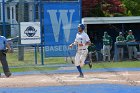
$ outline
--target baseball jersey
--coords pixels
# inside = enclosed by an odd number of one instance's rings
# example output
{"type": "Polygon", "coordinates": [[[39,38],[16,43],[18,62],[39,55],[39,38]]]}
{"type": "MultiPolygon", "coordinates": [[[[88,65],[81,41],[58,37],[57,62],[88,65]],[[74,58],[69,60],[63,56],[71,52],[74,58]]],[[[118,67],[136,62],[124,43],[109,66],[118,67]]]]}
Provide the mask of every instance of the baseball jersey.
{"type": "Polygon", "coordinates": [[[112,41],[111,37],[108,35],[107,37],[103,36],[103,45],[111,45],[112,41]]]}
{"type": "Polygon", "coordinates": [[[125,40],[124,36],[117,36],[116,41],[124,41],[125,40]]]}
{"type": "Polygon", "coordinates": [[[76,43],[79,44],[83,44],[83,46],[78,46],[78,49],[87,49],[88,47],[88,45],[85,45],[87,41],[88,43],[90,40],[88,35],[83,31],[82,33],[77,33],[75,40],[76,43]]]}
{"type": "Polygon", "coordinates": [[[134,35],[128,35],[126,38],[127,41],[131,41],[136,39],[135,38],[134,35]]]}
{"type": "Polygon", "coordinates": [[[0,50],[5,50],[6,48],[7,40],[4,36],[0,36],[0,50]]]}

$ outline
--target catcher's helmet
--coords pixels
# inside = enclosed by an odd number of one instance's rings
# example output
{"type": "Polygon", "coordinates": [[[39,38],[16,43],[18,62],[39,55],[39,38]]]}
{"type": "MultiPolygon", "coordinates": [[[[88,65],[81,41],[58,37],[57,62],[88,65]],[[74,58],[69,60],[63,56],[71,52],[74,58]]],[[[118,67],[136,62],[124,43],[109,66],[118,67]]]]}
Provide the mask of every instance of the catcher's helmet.
{"type": "Polygon", "coordinates": [[[78,27],[80,27],[83,31],[85,28],[84,24],[79,24],[78,27]]]}

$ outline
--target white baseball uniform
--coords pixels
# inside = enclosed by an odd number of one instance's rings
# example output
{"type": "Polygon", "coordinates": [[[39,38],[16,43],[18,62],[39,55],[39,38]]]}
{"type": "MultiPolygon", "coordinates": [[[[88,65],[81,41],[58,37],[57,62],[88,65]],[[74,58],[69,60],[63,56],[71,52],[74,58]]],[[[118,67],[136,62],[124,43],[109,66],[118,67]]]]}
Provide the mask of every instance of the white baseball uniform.
{"type": "Polygon", "coordinates": [[[80,66],[78,65],[83,66],[84,64],[84,62],[88,53],[88,45],[85,45],[87,41],[88,43],[90,40],[88,35],[83,31],[82,33],[77,33],[75,40],[75,42],[78,46],[77,52],[75,58],[75,66],[80,66]],[[83,46],[79,46],[79,44],[83,44],[83,46]]]}

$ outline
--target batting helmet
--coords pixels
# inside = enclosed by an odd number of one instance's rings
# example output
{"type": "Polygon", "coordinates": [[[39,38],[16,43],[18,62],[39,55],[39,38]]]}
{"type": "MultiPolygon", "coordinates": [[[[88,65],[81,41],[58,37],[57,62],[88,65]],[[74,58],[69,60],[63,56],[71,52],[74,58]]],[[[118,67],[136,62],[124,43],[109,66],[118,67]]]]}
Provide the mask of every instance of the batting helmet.
{"type": "Polygon", "coordinates": [[[80,27],[83,31],[85,28],[84,24],[79,24],[78,27],[80,27]]]}

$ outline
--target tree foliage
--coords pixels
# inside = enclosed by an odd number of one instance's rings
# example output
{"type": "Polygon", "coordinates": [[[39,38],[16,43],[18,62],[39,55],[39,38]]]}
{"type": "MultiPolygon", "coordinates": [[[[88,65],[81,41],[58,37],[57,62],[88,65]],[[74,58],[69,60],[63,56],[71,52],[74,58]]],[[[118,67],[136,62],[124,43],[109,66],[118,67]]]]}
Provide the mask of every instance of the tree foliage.
{"type": "Polygon", "coordinates": [[[105,16],[125,16],[125,14],[126,8],[125,8],[123,3],[118,0],[104,0],[104,1],[101,6],[101,7],[103,11],[105,16]]]}
{"type": "Polygon", "coordinates": [[[126,13],[127,13],[128,16],[140,16],[140,0],[121,0],[124,4],[127,9],[126,13]]]}
{"type": "MultiPolygon", "coordinates": [[[[82,8],[83,17],[87,16],[88,17],[93,16],[91,17],[96,17],[96,16],[100,17],[109,16],[125,16],[129,15],[130,16],[134,14],[133,12],[135,12],[139,10],[140,10],[140,6],[139,6],[138,2],[136,3],[137,0],[82,0],[82,6],[83,10],[82,8]],[[136,9],[138,10],[133,10],[136,9]],[[129,5],[130,4],[132,5],[129,5]]],[[[138,15],[137,13],[134,15],[138,15]]],[[[140,4],[140,0],[139,1],[140,4]]]]}

